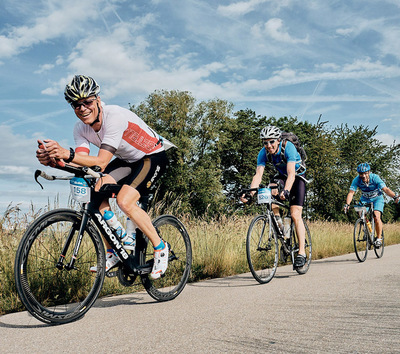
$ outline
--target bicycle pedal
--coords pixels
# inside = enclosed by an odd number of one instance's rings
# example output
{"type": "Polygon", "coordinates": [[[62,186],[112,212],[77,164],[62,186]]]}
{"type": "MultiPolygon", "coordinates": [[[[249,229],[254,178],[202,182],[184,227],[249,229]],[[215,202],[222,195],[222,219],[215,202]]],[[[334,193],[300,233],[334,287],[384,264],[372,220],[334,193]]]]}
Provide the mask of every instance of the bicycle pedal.
{"type": "Polygon", "coordinates": [[[105,275],[109,278],[116,277],[117,275],[117,271],[108,271],[110,272],[106,272],[105,275]]]}

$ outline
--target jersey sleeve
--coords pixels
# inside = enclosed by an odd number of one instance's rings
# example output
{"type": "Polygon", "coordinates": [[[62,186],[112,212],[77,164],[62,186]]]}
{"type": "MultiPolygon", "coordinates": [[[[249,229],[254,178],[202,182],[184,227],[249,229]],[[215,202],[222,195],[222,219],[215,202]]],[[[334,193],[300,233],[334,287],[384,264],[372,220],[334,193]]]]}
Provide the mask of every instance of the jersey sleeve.
{"type": "Polygon", "coordinates": [[[386,185],[385,183],[378,175],[374,174],[374,181],[378,188],[381,189],[387,186],[386,185]]]}
{"type": "Polygon", "coordinates": [[[265,148],[262,148],[259,153],[257,159],[257,166],[263,166],[265,167],[267,161],[266,150],[265,148]]]}
{"type": "Polygon", "coordinates": [[[285,157],[287,162],[298,162],[302,159],[301,158],[294,144],[289,141],[286,142],[285,153],[284,151],[285,157]]]}
{"type": "Polygon", "coordinates": [[[351,184],[350,189],[352,191],[357,191],[358,186],[359,182],[359,178],[358,176],[354,178],[351,184]]]}
{"type": "Polygon", "coordinates": [[[73,136],[74,134],[75,147],[76,145],[75,151],[78,152],[84,152],[89,154],[90,150],[90,143],[88,139],[84,136],[83,131],[84,127],[79,123],[81,122],[77,122],[74,127],[73,136]]]}

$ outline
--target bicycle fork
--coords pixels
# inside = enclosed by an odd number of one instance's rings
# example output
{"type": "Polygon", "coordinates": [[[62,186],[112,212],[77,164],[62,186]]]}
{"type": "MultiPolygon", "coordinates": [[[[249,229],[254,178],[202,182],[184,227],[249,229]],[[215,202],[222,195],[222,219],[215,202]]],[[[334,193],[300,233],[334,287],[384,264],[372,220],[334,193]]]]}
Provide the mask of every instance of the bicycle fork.
{"type": "Polygon", "coordinates": [[[70,260],[68,264],[64,264],[65,257],[70,246],[72,241],[73,235],[75,234],[76,228],[74,224],[70,230],[68,237],[65,243],[58,261],[55,267],[61,270],[63,269],[70,270],[75,269],[74,265],[77,257],[83,236],[84,231],[86,227],[89,217],[86,208],[83,213],[82,220],[80,224],[79,231],[77,239],[75,243],[74,250],[70,260]]]}

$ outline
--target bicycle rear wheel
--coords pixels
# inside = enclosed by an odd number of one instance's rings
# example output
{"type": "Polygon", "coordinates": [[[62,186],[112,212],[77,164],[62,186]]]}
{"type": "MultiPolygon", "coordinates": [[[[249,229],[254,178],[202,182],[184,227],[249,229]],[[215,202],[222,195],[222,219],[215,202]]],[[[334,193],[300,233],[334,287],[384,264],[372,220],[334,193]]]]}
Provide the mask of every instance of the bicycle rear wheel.
{"type": "MultiPolygon", "coordinates": [[[[306,262],[304,266],[295,268],[295,269],[299,274],[303,274],[307,273],[308,269],[309,269],[312,258],[312,243],[311,234],[308,227],[307,223],[303,220],[304,225],[305,229],[305,244],[306,262]]],[[[299,250],[299,245],[298,238],[294,225],[293,221],[291,227],[291,241],[293,258],[292,258],[294,263],[294,260],[298,254],[299,250]]]]}
{"type": "Polygon", "coordinates": [[[275,233],[271,230],[268,216],[265,215],[261,215],[254,218],[251,223],[248,230],[246,242],[246,251],[248,264],[253,277],[261,284],[267,283],[274,277],[278,263],[278,242],[275,233]]]}
{"type": "MultiPolygon", "coordinates": [[[[177,297],[183,290],[188,280],[190,274],[192,261],[192,250],[189,236],[183,224],[175,217],[171,215],[164,215],[154,219],[153,224],[162,240],[169,245],[169,254],[168,267],[165,273],[158,279],[152,279],[149,274],[141,275],[141,281],[149,295],[157,301],[168,301],[177,297]]],[[[145,255],[145,261],[153,265],[154,249],[149,241],[145,255]]]]}
{"type": "Polygon", "coordinates": [[[366,226],[362,219],[358,219],[355,224],[354,228],[353,239],[354,248],[357,259],[361,262],[365,261],[367,256],[369,243],[368,238],[369,240],[368,234],[367,236],[366,226]]]}
{"type": "Polygon", "coordinates": [[[100,236],[93,224],[89,222],[85,230],[80,246],[78,256],[72,269],[67,267],[71,259],[78,235],[81,222],[81,215],[74,211],[67,209],[58,209],[45,214],[35,221],[28,229],[23,237],[16,253],[15,268],[15,279],[18,295],[28,311],[37,319],[48,324],[60,324],[74,321],[82,317],[92,306],[99,294],[104,280],[105,264],[105,258],[104,247],[100,236]],[[67,251],[64,255],[63,263],[58,262],[68,239],[70,241],[67,251]],[[90,267],[97,265],[97,273],[90,273],[90,267]]]}
{"type": "Polygon", "coordinates": [[[382,243],[380,247],[378,248],[376,248],[375,244],[374,247],[374,251],[376,255],[377,258],[381,258],[383,256],[384,250],[384,233],[382,230],[382,243]]]}

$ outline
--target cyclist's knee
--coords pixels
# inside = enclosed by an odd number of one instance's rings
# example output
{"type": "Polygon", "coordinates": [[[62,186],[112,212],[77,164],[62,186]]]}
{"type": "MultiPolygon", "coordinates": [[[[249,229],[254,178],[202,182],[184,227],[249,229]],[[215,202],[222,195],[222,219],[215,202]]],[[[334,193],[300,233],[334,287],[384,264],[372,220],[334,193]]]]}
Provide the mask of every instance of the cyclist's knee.
{"type": "Polygon", "coordinates": [[[140,197],[140,193],[135,189],[134,188],[127,185],[124,185],[121,189],[117,196],[117,200],[116,200],[119,207],[122,211],[126,213],[128,211],[137,206],[137,203],[140,197]]]}
{"type": "Polygon", "coordinates": [[[302,207],[294,205],[292,205],[290,210],[291,214],[293,220],[300,220],[302,217],[302,207]]]}

